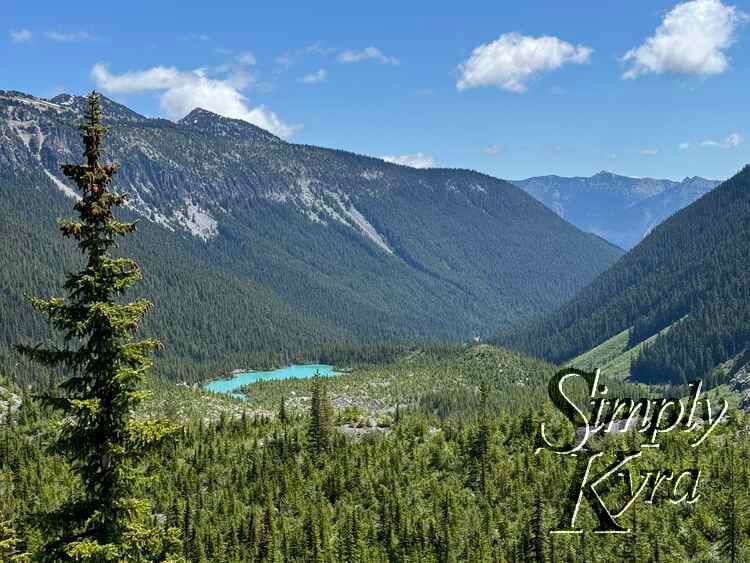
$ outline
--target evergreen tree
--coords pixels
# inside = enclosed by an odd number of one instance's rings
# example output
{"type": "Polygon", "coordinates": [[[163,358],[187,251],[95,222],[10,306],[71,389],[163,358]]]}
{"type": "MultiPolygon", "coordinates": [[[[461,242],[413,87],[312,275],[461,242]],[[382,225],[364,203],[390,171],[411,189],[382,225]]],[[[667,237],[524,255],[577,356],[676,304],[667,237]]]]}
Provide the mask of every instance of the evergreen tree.
{"type": "Polygon", "coordinates": [[[282,396],[280,403],[279,413],[278,416],[279,420],[282,424],[286,425],[288,421],[288,414],[286,408],[286,397],[282,396]]]}
{"type": "Polygon", "coordinates": [[[722,532],[720,540],[720,549],[723,556],[731,563],[738,561],[738,551],[739,537],[741,532],[738,526],[737,515],[737,495],[734,466],[734,448],[732,444],[727,444],[728,454],[728,489],[724,509],[721,515],[722,525],[722,532]]]}
{"type": "Polygon", "coordinates": [[[310,410],[311,419],[308,434],[310,450],[313,454],[317,455],[330,449],[333,431],[333,409],[328,396],[325,384],[317,371],[312,380],[311,412],[310,410]]]}
{"type": "Polygon", "coordinates": [[[492,432],[489,423],[487,408],[487,398],[488,390],[486,382],[482,382],[480,389],[481,411],[479,425],[472,442],[471,449],[471,455],[474,468],[472,478],[475,487],[484,494],[486,490],[488,465],[492,432]]]}
{"type": "Polygon", "coordinates": [[[545,560],[545,546],[544,513],[544,507],[541,495],[538,491],[534,498],[534,502],[533,513],[531,523],[531,536],[529,546],[529,559],[533,561],[543,563],[545,560]]]}
{"type": "Polygon", "coordinates": [[[61,411],[64,416],[54,448],[66,457],[83,484],[83,496],[71,499],[48,518],[49,529],[45,556],[51,560],[122,560],[163,559],[176,541],[176,532],[152,529],[149,503],[135,495],[145,479],[139,464],[145,452],[163,441],[174,429],[162,421],[135,420],[133,412],[148,395],[141,388],[150,364],[147,356],[159,347],[158,340],[134,338],[142,318],[153,306],[143,299],[123,304],[118,298],[142,276],[138,266],[132,259],[112,257],[109,252],[117,246],[117,238],[133,232],[137,225],[116,220],[112,211],[125,203],[126,197],[107,188],[119,166],[100,163],[102,138],[105,132],[98,95],[92,91],[84,121],[81,126],[86,163],[82,165],[63,165],[63,173],[77,184],[83,196],[73,207],[79,214],[79,221],[65,220],[59,223],[64,237],[75,239],[86,260],[85,269],[68,275],[64,286],[69,298],[32,299],[34,308],[47,316],[53,327],[63,332],[65,346],[18,346],[22,353],[45,366],[65,368],[71,375],[59,386],[62,393],[45,397],[46,401],[61,411]]]}
{"type": "Polygon", "coordinates": [[[266,503],[263,514],[263,526],[262,535],[260,539],[259,552],[259,560],[265,562],[278,560],[277,543],[277,538],[274,509],[269,499],[266,503]]]}

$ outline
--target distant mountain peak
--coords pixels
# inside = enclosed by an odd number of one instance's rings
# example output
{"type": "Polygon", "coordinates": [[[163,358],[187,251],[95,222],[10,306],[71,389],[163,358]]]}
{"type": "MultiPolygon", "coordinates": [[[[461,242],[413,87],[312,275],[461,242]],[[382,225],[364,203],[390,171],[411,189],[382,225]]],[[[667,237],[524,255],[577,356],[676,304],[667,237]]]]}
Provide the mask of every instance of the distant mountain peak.
{"type": "MultiPolygon", "coordinates": [[[[148,118],[109,98],[98,92],[103,113],[105,120],[123,122],[140,123],[148,120],[148,118]]],[[[49,101],[66,110],[72,111],[79,115],[83,115],[85,111],[87,103],[87,96],[79,96],[66,93],[62,93],[50,99],[49,101]]]]}
{"type": "Polygon", "coordinates": [[[178,123],[184,123],[188,122],[193,119],[221,119],[224,117],[219,114],[205,109],[200,107],[195,107],[195,108],[188,113],[188,114],[178,121],[178,123]]]}
{"type": "Polygon", "coordinates": [[[235,137],[245,140],[265,140],[279,142],[283,142],[280,138],[266,130],[244,120],[226,117],[200,107],[196,107],[176,123],[188,128],[217,136],[235,137]]]}

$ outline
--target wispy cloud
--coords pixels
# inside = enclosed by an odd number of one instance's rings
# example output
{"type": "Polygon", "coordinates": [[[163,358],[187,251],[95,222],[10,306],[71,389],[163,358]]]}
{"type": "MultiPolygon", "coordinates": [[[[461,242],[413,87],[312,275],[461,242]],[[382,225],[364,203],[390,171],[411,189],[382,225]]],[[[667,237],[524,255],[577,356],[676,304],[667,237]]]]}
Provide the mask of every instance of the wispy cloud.
{"type": "Polygon", "coordinates": [[[202,33],[192,33],[194,34],[184,35],[179,38],[183,40],[198,41],[207,42],[211,40],[211,38],[208,34],[202,33]]]}
{"type": "Polygon", "coordinates": [[[670,73],[693,75],[710,75],[723,73],[729,66],[729,61],[724,51],[734,43],[737,27],[748,19],[746,15],[733,6],[725,5],[719,0],[694,0],[678,4],[667,14],[653,36],[648,38],[643,44],[627,52],[622,60],[632,66],[623,74],[623,78],[630,80],[649,73],[657,74],[670,73]]]}
{"type": "Polygon", "coordinates": [[[318,41],[299,49],[288,51],[277,57],[275,60],[276,65],[282,69],[287,69],[293,65],[296,59],[306,57],[327,57],[336,53],[337,49],[326,45],[322,42],[318,41]]]}
{"type": "Polygon", "coordinates": [[[707,139],[699,143],[701,147],[713,147],[728,150],[735,149],[744,142],[744,137],[738,133],[732,133],[723,139],[719,140],[707,139]]]}
{"type": "Polygon", "coordinates": [[[54,41],[65,42],[70,42],[94,40],[95,36],[87,32],[83,31],[67,32],[49,31],[44,33],[45,37],[54,41]]]}
{"type": "Polygon", "coordinates": [[[736,133],[732,133],[727,137],[724,142],[726,146],[730,148],[734,148],[738,146],[744,142],[744,138],[740,134],[736,133]]]}
{"type": "Polygon", "coordinates": [[[489,146],[482,149],[483,154],[487,155],[488,156],[496,156],[502,153],[502,147],[499,145],[491,145],[493,146],[489,146]]]}
{"type": "Polygon", "coordinates": [[[307,84],[314,84],[322,82],[327,79],[327,71],[324,69],[320,69],[312,73],[306,75],[299,79],[301,82],[307,84]]]}
{"type": "Polygon", "coordinates": [[[358,51],[354,50],[347,50],[342,52],[337,56],[337,60],[342,63],[355,63],[370,60],[383,64],[397,65],[401,63],[397,58],[385,55],[381,50],[373,46],[370,46],[358,51]]]}
{"type": "Polygon", "coordinates": [[[29,41],[33,38],[33,34],[30,30],[26,29],[16,30],[8,32],[12,41],[16,43],[20,43],[29,41]]]}
{"type": "Polygon", "coordinates": [[[381,157],[384,161],[405,166],[416,168],[431,168],[435,166],[434,158],[431,155],[420,152],[412,154],[396,155],[387,155],[381,157]]]}
{"type": "Polygon", "coordinates": [[[240,65],[249,66],[253,66],[257,64],[257,60],[253,52],[246,51],[237,55],[236,60],[240,65]]]}
{"type": "Polygon", "coordinates": [[[309,54],[312,54],[324,56],[328,56],[336,52],[338,50],[333,47],[327,46],[322,42],[318,41],[303,48],[302,52],[309,54]]]}
{"type": "Polygon", "coordinates": [[[506,33],[493,42],[481,45],[474,49],[470,58],[458,67],[460,75],[456,86],[460,90],[484,86],[496,86],[513,93],[522,93],[527,90],[529,81],[537,74],[558,69],[565,64],[583,64],[588,62],[593,52],[591,48],[581,45],[575,46],[556,37],[546,36],[536,37],[526,36],[516,33],[506,33]]]}
{"type": "Polygon", "coordinates": [[[274,112],[264,106],[251,107],[247,99],[240,91],[249,85],[247,76],[240,73],[222,78],[209,77],[205,69],[182,71],[174,67],[158,66],[143,70],[130,71],[118,75],[110,72],[106,65],[99,63],[92,68],[91,75],[97,86],[107,93],[117,93],[160,92],[160,104],[167,115],[173,119],[181,118],[195,108],[199,107],[227,117],[244,120],[285,138],[289,138],[303,126],[284,123],[274,112]]]}
{"type": "Polygon", "coordinates": [[[639,151],[642,156],[655,156],[659,153],[658,149],[652,148],[644,148],[639,151]]]}

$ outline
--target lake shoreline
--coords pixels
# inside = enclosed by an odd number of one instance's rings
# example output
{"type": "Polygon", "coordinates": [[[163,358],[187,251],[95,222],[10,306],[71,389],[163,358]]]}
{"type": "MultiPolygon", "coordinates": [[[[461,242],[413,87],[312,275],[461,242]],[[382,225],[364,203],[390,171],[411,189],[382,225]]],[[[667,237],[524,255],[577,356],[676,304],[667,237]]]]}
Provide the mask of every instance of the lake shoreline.
{"type": "Polygon", "coordinates": [[[235,369],[226,376],[212,380],[202,385],[202,389],[212,392],[223,394],[236,394],[243,387],[262,381],[270,381],[290,379],[307,379],[312,377],[317,373],[324,377],[334,376],[352,371],[344,368],[337,370],[334,365],[310,363],[312,364],[290,364],[284,367],[266,371],[260,370],[243,370],[235,369]]]}

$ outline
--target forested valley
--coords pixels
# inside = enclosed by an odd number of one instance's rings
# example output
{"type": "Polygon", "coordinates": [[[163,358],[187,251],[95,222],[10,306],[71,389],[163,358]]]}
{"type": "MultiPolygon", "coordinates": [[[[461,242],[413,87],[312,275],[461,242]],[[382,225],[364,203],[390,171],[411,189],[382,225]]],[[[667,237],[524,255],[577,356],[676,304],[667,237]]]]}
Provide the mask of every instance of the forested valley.
{"type": "MultiPolygon", "coordinates": [[[[13,351],[23,357],[0,380],[0,559],[10,561],[363,561],[655,561],[744,561],[750,559],[750,492],[748,417],[733,404],[727,418],[700,448],[692,448],[690,431],[664,434],[659,448],[647,448],[627,481],[623,472],[602,494],[612,506],[622,507],[637,488],[661,474],[663,487],[651,486],[619,520],[629,534],[591,534],[602,520],[587,497],[575,523],[584,533],[552,534],[570,525],[583,459],[600,450],[604,466],[624,451],[638,449],[645,437],[636,431],[596,434],[580,457],[559,456],[539,446],[542,422],[559,438],[581,430],[567,423],[550,401],[548,383],[563,360],[591,349],[609,336],[627,329],[635,341],[675,323],[633,362],[633,377],[607,380],[610,398],[685,397],[687,377],[738,352],[743,341],[746,282],[739,274],[746,254],[748,169],[715,192],[737,214],[729,231],[711,213],[711,193],[668,221],[566,307],[577,314],[568,327],[561,315],[503,341],[543,360],[489,344],[375,339],[368,347],[281,302],[265,291],[218,268],[227,300],[218,300],[214,318],[200,318],[190,306],[206,299],[208,257],[185,276],[168,277],[183,268],[180,241],[166,254],[146,236],[117,249],[118,238],[133,234],[137,226],[122,208],[128,199],[109,185],[119,168],[101,159],[106,132],[99,98],[92,93],[82,124],[84,163],[61,168],[83,195],[73,206],[79,217],[58,222],[62,235],[78,244],[84,265],[63,250],[42,268],[35,258],[23,263],[22,275],[40,278],[44,293],[30,302],[55,331],[52,339],[43,322],[20,316],[19,325],[33,327],[13,351]],[[163,374],[191,358],[224,374],[231,362],[254,361],[272,366],[293,361],[324,361],[344,369],[334,377],[262,382],[246,386],[239,397],[210,394],[200,387],[205,372],[183,370],[179,385],[163,374]],[[257,333],[270,333],[259,347],[208,365],[212,322],[240,323],[235,296],[244,296],[242,314],[253,311],[257,333]],[[199,345],[188,339],[175,357],[160,352],[159,325],[149,321],[154,305],[176,320],[169,343],[195,328],[208,339],[199,345]],[[676,352],[667,381],[643,375],[661,345],[676,352]],[[698,338],[713,355],[700,365],[679,351],[698,338]],[[688,467],[700,473],[689,503],[675,476],[688,467]],[[176,299],[150,303],[155,283],[169,285],[176,299]],[[695,252],[671,260],[674,239],[695,252]],[[149,266],[168,279],[138,283],[149,266]],[[279,317],[299,333],[272,332],[279,317]],[[636,298],[633,276],[640,276],[647,300],[636,298]],[[731,322],[724,301],[732,298],[739,320],[731,322]],[[672,300],[663,300],[660,283],[673,290],[672,300]],[[160,260],[174,261],[175,271],[156,267],[160,260]],[[651,303],[653,311],[633,310],[635,302],[651,303]],[[686,291],[675,290],[689,272],[686,291]]],[[[23,213],[3,227],[32,250],[53,242],[35,230],[44,215],[41,196],[25,226],[23,213]]],[[[695,428],[704,428],[713,420],[707,407],[695,428]]],[[[590,398],[583,388],[570,395],[581,405],[590,398]]],[[[230,348],[241,349],[246,332],[230,348]]],[[[7,338],[20,328],[4,326],[7,338]]],[[[16,294],[8,299],[22,310],[16,294]]]]}

